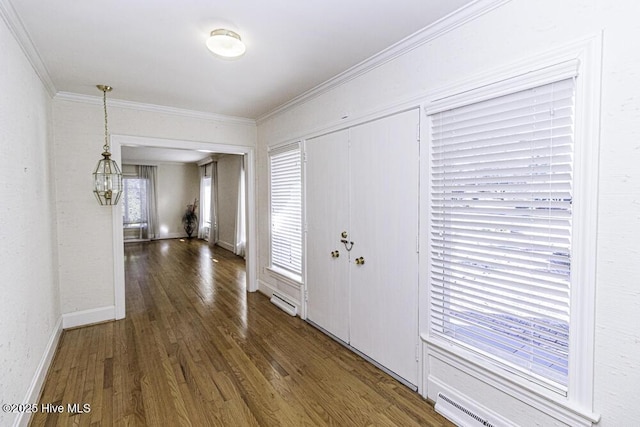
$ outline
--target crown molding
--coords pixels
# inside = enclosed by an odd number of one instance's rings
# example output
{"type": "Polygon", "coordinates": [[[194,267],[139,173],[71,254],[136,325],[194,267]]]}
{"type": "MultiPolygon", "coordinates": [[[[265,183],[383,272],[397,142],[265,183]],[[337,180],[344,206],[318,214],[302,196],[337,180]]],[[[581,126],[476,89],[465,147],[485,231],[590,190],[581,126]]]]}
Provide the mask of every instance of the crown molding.
{"type": "MultiPolygon", "coordinates": [[[[153,104],[140,103],[136,102],[109,98],[109,106],[139,111],[144,111],[205,120],[210,120],[233,124],[255,126],[256,122],[252,119],[234,116],[230,116],[213,113],[190,110],[171,107],[153,104]]],[[[102,97],[79,94],[68,92],[58,92],[55,96],[55,100],[59,100],[75,102],[94,105],[102,105],[103,101],[102,97]]]]}
{"type": "Polygon", "coordinates": [[[367,59],[283,104],[270,112],[257,118],[256,123],[260,124],[271,118],[321,95],[377,68],[463,25],[509,2],[511,0],[476,0],[407,37],[367,59]]]}
{"type": "Polygon", "coordinates": [[[56,93],[56,89],[50,77],[48,70],[41,57],[13,6],[9,0],[0,0],[0,15],[24,53],[27,59],[49,94],[53,98],[56,93]]]}

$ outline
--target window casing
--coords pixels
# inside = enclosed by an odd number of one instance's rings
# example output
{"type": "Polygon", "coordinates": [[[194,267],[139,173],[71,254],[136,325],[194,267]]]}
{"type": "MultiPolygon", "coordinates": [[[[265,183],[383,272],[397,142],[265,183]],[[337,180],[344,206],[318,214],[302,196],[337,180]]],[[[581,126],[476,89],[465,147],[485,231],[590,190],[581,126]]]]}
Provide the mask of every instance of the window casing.
{"type": "Polygon", "coordinates": [[[570,300],[573,123],[574,111],[574,78],[564,80],[432,114],[431,215],[431,331],[443,338],[518,370],[524,374],[566,390],[568,373],[570,300]]]}
{"type": "MultiPolygon", "coordinates": [[[[423,130],[429,135],[424,140],[424,149],[428,156],[429,167],[424,169],[423,179],[425,183],[421,195],[424,204],[423,239],[425,250],[421,251],[425,269],[422,281],[425,300],[422,335],[425,342],[425,370],[429,372],[432,358],[450,363],[478,380],[483,381],[534,406],[544,407],[545,412],[572,425],[589,425],[600,418],[593,411],[593,391],[595,280],[597,213],[600,55],[601,41],[597,36],[576,42],[503,69],[495,69],[440,90],[424,105],[426,118],[423,130]],[[438,321],[431,317],[445,306],[432,291],[431,279],[432,269],[437,269],[433,246],[438,237],[434,227],[436,215],[431,214],[435,181],[431,171],[436,152],[433,142],[435,136],[434,119],[437,114],[569,79],[574,83],[573,101],[571,159],[569,241],[569,294],[567,299],[568,337],[567,373],[564,378],[540,375],[489,351],[447,337],[438,321]]],[[[446,377],[437,379],[447,384],[446,377]]],[[[425,377],[426,384],[431,384],[429,377],[425,377]]],[[[528,328],[535,335],[535,327],[528,328]]],[[[567,198],[555,201],[564,202],[567,198]]]]}
{"type": "Polygon", "coordinates": [[[271,267],[276,270],[283,270],[297,278],[302,275],[302,183],[301,152],[299,142],[274,149],[269,152],[270,163],[270,218],[271,232],[270,236],[271,252],[271,267]]]}

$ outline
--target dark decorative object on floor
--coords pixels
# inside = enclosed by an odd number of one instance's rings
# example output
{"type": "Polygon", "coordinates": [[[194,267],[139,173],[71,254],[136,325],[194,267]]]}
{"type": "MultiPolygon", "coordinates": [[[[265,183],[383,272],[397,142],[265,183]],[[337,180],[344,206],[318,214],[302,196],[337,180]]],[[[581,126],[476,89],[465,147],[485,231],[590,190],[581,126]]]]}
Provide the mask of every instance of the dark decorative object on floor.
{"type": "Polygon", "coordinates": [[[193,204],[188,204],[185,212],[182,218],[183,227],[189,238],[191,238],[193,233],[198,227],[198,218],[196,212],[198,204],[198,200],[199,199],[195,198],[193,204]]]}

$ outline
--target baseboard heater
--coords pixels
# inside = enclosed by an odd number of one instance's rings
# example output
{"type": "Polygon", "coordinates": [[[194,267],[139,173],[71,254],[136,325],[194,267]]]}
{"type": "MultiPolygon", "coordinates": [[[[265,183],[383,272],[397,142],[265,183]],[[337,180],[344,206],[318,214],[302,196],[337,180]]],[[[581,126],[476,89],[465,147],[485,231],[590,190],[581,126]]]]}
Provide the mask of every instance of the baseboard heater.
{"type": "Polygon", "coordinates": [[[270,301],[275,305],[287,313],[292,316],[297,316],[297,307],[289,302],[277,294],[273,293],[270,301]]]}
{"type": "Polygon", "coordinates": [[[473,404],[455,393],[448,392],[446,393],[438,392],[435,407],[436,411],[460,427],[505,427],[513,425],[497,414],[473,404]]]}

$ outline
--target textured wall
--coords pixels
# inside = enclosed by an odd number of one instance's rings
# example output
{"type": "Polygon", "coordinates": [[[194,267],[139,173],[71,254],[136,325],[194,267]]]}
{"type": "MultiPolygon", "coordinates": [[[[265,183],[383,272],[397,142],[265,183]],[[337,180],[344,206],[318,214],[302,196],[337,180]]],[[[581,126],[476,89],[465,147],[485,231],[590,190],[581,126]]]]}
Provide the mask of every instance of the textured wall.
{"type": "MultiPolygon", "coordinates": [[[[640,381],[640,292],[640,266],[638,262],[640,234],[640,145],[640,27],[637,18],[640,8],[635,0],[578,0],[513,0],[503,6],[303,104],[284,111],[258,124],[258,187],[259,267],[261,281],[273,281],[262,269],[269,263],[267,184],[267,146],[298,138],[339,121],[343,111],[356,116],[387,107],[410,97],[506,64],[525,59],[532,54],[541,53],[571,41],[604,33],[602,68],[601,120],[598,240],[597,273],[594,410],[602,415],[601,427],[635,425],[640,416],[637,394],[640,381]]],[[[513,399],[503,396],[496,402],[500,407],[531,425],[545,425],[549,420],[543,415],[522,407],[513,399]]],[[[460,373],[446,373],[471,395],[490,396],[481,384],[460,373]]]]}
{"type": "MultiPolygon", "coordinates": [[[[52,183],[51,140],[50,129],[51,99],[3,21],[0,18],[0,157],[2,161],[0,173],[0,403],[22,403],[61,315],[59,301],[55,231],[54,189],[52,183]]],[[[0,412],[0,426],[12,425],[15,414],[0,412]]]]}

